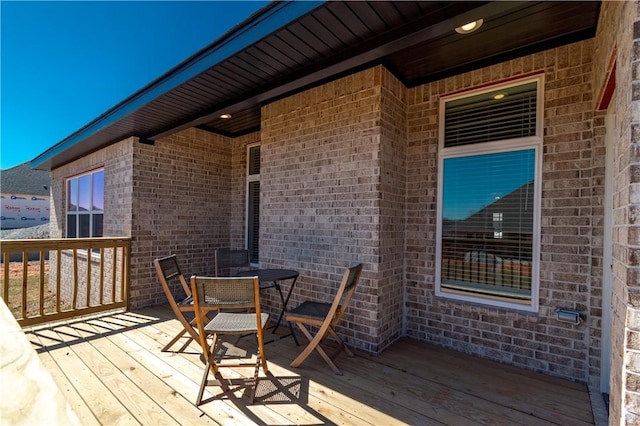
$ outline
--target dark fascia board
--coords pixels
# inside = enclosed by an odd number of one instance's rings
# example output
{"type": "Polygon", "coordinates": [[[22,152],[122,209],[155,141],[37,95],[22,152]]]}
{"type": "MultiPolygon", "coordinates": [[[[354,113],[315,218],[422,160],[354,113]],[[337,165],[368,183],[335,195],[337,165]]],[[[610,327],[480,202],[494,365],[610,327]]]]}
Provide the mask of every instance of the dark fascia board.
{"type": "Polygon", "coordinates": [[[53,160],[57,156],[81,143],[86,138],[125,117],[148,103],[241,51],[288,24],[298,19],[324,3],[324,1],[284,1],[271,3],[228,32],[211,45],[203,49],[183,62],[173,69],[106,112],[79,130],[31,160],[31,168],[49,170],[53,160]]]}
{"type": "Polygon", "coordinates": [[[215,134],[223,136],[230,138],[235,138],[260,131],[260,127],[253,127],[237,132],[229,132],[218,129],[211,126],[203,125],[199,125],[194,128],[215,134]]]}

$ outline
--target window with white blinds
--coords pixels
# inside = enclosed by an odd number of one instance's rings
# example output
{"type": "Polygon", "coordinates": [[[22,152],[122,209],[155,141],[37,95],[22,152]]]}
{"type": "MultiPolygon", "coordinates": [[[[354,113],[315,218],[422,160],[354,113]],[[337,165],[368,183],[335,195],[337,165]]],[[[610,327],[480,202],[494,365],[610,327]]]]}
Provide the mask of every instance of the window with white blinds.
{"type": "Polygon", "coordinates": [[[440,110],[443,115],[439,164],[436,293],[440,296],[526,310],[537,310],[538,298],[538,279],[541,151],[542,147],[540,106],[542,77],[509,86],[492,87],[461,96],[443,97],[440,110]]]}
{"type": "Polygon", "coordinates": [[[247,164],[247,189],[246,242],[250,257],[251,263],[259,263],[259,235],[260,201],[260,145],[253,145],[248,147],[247,164]]]}

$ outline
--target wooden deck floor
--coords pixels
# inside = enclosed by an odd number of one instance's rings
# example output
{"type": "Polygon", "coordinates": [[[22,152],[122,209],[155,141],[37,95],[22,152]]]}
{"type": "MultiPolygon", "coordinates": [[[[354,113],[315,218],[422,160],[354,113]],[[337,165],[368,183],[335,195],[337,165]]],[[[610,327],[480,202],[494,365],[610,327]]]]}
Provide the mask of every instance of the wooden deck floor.
{"type": "Polygon", "coordinates": [[[408,340],[399,341],[377,358],[359,354],[354,358],[339,356],[338,365],[345,371],[343,376],[335,376],[318,355],[314,354],[295,370],[287,365],[301,349],[289,337],[267,345],[266,349],[271,375],[260,382],[255,403],[251,406],[240,391],[230,395],[215,395],[219,390],[211,387],[211,401],[199,407],[194,405],[203,369],[197,346],[192,343],[182,352],[160,352],[160,348],[177,332],[178,326],[169,309],[155,308],[133,312],[112,314],[28,331],[27,335],[83,424],[140,424],[147,425],[176,424],[343,425],[441,424],[456,425],[543,425],[547,424],[582,425],[594,423],[586,386],[494,363],[408,340]]]}

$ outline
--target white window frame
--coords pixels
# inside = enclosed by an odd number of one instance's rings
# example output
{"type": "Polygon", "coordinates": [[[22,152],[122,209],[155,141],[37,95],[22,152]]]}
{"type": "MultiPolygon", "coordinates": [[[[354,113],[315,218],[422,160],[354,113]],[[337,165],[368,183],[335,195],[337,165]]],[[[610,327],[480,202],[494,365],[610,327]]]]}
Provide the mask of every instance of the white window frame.
{"type": "Polygon", "coordinates": [[[544,100],[544,74],[540,74],[528,77],[441,97],[439,112],[439,147],[438,170],[436,250],[436,281],[435,292],[436,296],[459,301],[532,312],[537,312],[539,308],[539,302],[540,282],[539,278],[540,264],[540,242],[541,230],[540,221],[541,213],[543,134],[544,100]],[[443,289],[441,285],[443,200],[444,179],[444,163],[446,159],[467,156],[516,151],[527,149],[533,149],[535,153],[532,255],[531,300],[521,301],[512,298],[489,295],[475,294],[461,290],[443,289]],[[528,137],[464,145],[445,148],[444,143],[445,106],[447,102],[484,93],[499,92],[510,87],[526,84],[533,82],[537,82],[536,135],[528,137]]]}
{"type": "MultiPolygon", "coordinates": [[[[261,143],[255,143],[247,145],[246,156],[246,177],[245,200],[245,221],[246,225],[245,230],[245,247],[250,250],[249,242],[250,226],[251,220],[249,208],[250,204],[250,184],[256,182],[260,183],[260,173],[256,174],[250,174],[250,152],[252,148],[257,147],[261,147],[261,143]]],[[[255,263],[251,263],[255,266],[258,265],[255,263]]],[[[259,235],[258,240],[259,242],[259,235]]]]}
{"type": "MultiPolygon", "coordinates": [[[[65,200],[65,238],[94,238],[101,237],[104,235],[97,236],[93,236],[93,225],[94,215],[102,214],[103,220],[103,227],[104,225],[104,209],[98,210],[93,210],[93,176],[98,173],[102,172],[104,180],[104,168],[99,168],[67,178],[65,181],[65,191],[66,195],[65,200]],[[85,176],[91,176],[90,182],[91,182],[90,198],[89,202],[91,206],[91,210],[87,212],[80,212],[79,210],[75,212],[69,210],[70,199],[71,195],[69,192],[70,182],[74,180],[78,181],[85,176]],[[79,237],[79,228],[80,224],[79,217],[85,215],[89,215],[89,229],[90,237],[79,237]],[[72,215],[76,217],[76,237],[68,237],[69,233],[69,216],[72,215]]],[[[104,185],[102,189],[103,193],[103,203],[104,201],[104,185]]],[[[78,201],[79,203],[79,192],[78,195],[78,201]]]]}

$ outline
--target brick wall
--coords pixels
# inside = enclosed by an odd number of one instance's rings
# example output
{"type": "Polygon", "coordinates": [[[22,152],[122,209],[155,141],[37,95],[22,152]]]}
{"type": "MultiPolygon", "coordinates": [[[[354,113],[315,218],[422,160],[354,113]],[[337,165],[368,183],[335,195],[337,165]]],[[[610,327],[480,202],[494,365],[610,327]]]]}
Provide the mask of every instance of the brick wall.
{"type": "Polygon", "coordinates": [[[104,167],[105,183],[104,236],[128,236],[132,237],[130,304],[132,308],[166,303],[152,264],[152,259],[171,253],[177,254],[184,274],[213,274],[213,249],[223,246],[242,246],[244,239],[244,198],[242,190],[244,179],[232,181],[232,167],[236,167],[233,173],[240,169],[246,155],[244,146],[257,140],[257,133],[233,140],[196,129],[189,129],[156,142],[154,146],[141,144],[134,138],[127,139],[52,171],[52,238],[63,237],[65,215],[64,204],[66,197],[64,183],[66,178],[95,168],[104,167]]]}
{"type": "MultiPolygon", "coordinates": [[[[104,168],[104,219],[103,228],[105,237],[131,237],[131,206],[133,195],[132,185],[133,151],[134,139],[130,138],[93,153],[51,171],[51,209],[50,238],[64,238],[66,226],[66,179],[99,168],[104,168]]],[[[85,306],[86,298],[86,286],[82,285],[86,272],[86,254],[78,254],[80,284],[77,307],[85,306]]],[[[67,253],[63,253],[61,260],[61,277],[73,277],[73,258],[67,253]]],[[[99,297],[98,289],[100,280],[98,264],[94,261],[92,265],[92,277],[93,301],[97,301],[99,297]]],[[[70,302],[73,294],[73,282],[63,280],[61,284],[61,297],[70,302]]],[[[110,282],[112,278],[111,253],[105,253],[105,282],[110,282]]],[[[51,280],[57,276],[56,265],[57,260],[56,253],[50,253],[51,280]]],[[[110,290],[105,288],[107,292],[105,296],[107,300],[111,297],[110,290]]],[[[119,266],[116,279],[120,279],[119,266]]],[[[51,283],[53,289],[55,284],[51,283]]]]}
{"type": "Polygon", "coordinates": [[[187,276],[194,274],[213,275],[213,252],[216,247],[233,246],[243,238],[243,228],[240,224],[244,214],[244,200],[238,193],[241,183],[230,185],[233,165],[237,166],[241,161],[235,157],[234,148],[238,144],[256,140],[256,134],[246,136],[235,141],[223,136],[192,128],[159,140],[153,145],[135,144],[133,173],[134,197],[132,208],[131,303],[133,307],[165,303],[165,299],[152,266],[152,259],[168,254],[177,254],[183,273],[187,276]]]}
{"type": "MultiPolygon", "coordinates": [[[[629,117],[630,124],[625,125],[623,136],[620,141],[622,158],[629,159],[620,174],[628,179],[628,198],[620,198],[621,202],[620,208],[627,212],[627,221],[618,228],[623,235],[615,242],[625,243],[626,247],[625,266],[626,272],[620,276],[626,279],[626,284],[629,288],[629,294],[627,298],[631,313],[628,317],[627,322],[629,329],[627,333],[627,369],[625,402],[627,411],[626,420],[628,424],[640,424],[640,89],[640,1],[630,5],[628,19],[630,24],[627,28],[632,29],[632,48],[628,50],[630,54],[630,64],[621,75],[621,93],[632,93],[632,101],[625,115],[629,117]],[[630,75],[630,82],[626,76],[630,75]]],[[[627,63],[621,61],[624,67],[627,63]]]]}
{"type": "Polygon", "coordinates": [[[132,175],[133,171],[133,150],[134,138],[130,138],[86,156],[73,162],[52,170],[51,175],[51,238],[63,238],[66,224],[66,193],[65,180],[70,177],[99,168],[104,168],[105,176],[104,225],[104,235],[116,237],[131,236],[131,208],[133,193],[132,175]]]}
{"type": "Polygon", "coordinates": [[[288,267],[302,271],[292,302],[292,306],[304,299],[331,300],[345,267],[362,262],[366,265],[356,294],[340,328],[350,344],[372,352],[379,351],[379,302],[383,297],[377,284],[384,271],[379,271],[380,255],[380,87],[375,85],[376,77],[380,80],[379,69],[369,69],[262,107],[261,184],[261,267],[288,267]]]}
{"type": "Polygon", "coordinates": [[[613,193],[613,279],[611,339],[610,424],[640,424],[640,254],[640,172],[640,113],[640,38],[640,3],[630,2],[603,2],[596,37],[594,58],[595,90],[600,89],[605,81],[608,62],[612,53],[616,48],[616,84],[615,93],[608,112],[614,116],[614,126],[605,130],[613,133],[614,146],[612,147],[614,184],[613,193]]]}
{"type": "MultiPolygon", "coordinates": [[[[590,249],[593,233],[601,224],[594,222],[593,207],[602,201],[592,195],[601,190],[602,181],[593,182],[594,165],[591,61],[593,44],[590,40],[524,57],[408,90],[408,149],[406,325],[409,336],[507,363],[575,380],[587,381],[589,372],[589,329],[599,327],[593,316],[591,295],[593,254],[590,249]],[[434,296],[438,123],[438,104],[440,95],[489,83],[536,71],[545,72],[542,232],[539,312],[531,314],[471,304],[460,303],[434,296]],[[555,307],[577,308],[588,321],[577,326],[559,322],[555,318],[555,307]]],[[[591,374],[598,374],[597,365],[591,374]]]]}
{"type": "Polygon", "coordinates": [[[370,265],[379,273],[378,286],[379,335],[378,348],[383,349],[403,335],[404,275],[405,222],[406,200],[406,165],[407,161],[406,154],[407,144],[406,87],[383,67],[375,68],[376,78],[375,84],[381,86],[380,115],[380,217],[379,245],[380,261],[378,265],[370,265]]]}

